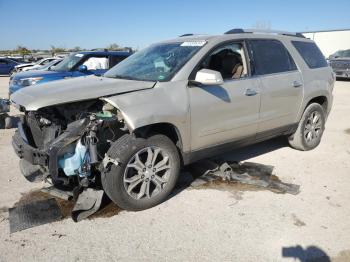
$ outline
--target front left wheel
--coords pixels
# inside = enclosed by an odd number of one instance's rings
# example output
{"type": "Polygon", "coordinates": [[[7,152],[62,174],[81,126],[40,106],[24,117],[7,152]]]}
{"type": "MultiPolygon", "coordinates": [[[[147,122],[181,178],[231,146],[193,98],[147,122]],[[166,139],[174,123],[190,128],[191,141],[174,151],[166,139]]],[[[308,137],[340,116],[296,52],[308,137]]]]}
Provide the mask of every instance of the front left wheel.
{"type": "Polygon", "coordinates": [[[118,160],[118,165],[112,164],[102,173],[102,185],[107,195],[121,208],[134,211],[143,210],[157,205],[165,200],[169,195],[175,186],[180,170],[180,160],[178,150],[172,141],[167,137],[163,135],[155,135],[145,139],[133,137],[127,134],[123,136],[113,143],[107,153],[110,158],[118,160]]]}

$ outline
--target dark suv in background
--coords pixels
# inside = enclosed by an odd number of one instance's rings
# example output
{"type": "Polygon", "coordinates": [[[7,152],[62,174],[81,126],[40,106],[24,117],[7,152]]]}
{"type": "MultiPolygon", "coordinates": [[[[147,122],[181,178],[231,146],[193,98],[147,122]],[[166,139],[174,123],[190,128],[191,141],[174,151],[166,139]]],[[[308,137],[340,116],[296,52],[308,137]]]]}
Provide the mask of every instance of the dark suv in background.
{"type": "Polygon", "coordinates": [[[338,51],[329,57],[329,63],[335,73],[337,78],[350,78],[350,49],[346,49],[348,50],[342,50],[338,51]]]}

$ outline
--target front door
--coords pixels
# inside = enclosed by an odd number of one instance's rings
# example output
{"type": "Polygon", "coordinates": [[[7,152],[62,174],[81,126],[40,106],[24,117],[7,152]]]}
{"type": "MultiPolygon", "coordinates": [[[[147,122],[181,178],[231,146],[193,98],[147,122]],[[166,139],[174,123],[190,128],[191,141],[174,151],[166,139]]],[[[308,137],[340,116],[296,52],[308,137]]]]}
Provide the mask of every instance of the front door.
{"type": "Polygon", "coordinates": [[[249,73],[245,57],[246,55],[244,44],[239,42],[228,44],[219,47],[207,56],[198,68],[199,70],[204,68],[219,71],[223,77],[224,81],[223,85],[207,86],[193,86],[189,87],[191,119],[191,150],[196,151],[205,148],[239,140],[248,137],[254,138],[257,131],[257,126],[259,114],[260,101],[259,88],[259,83],[257,79],[249,77],[249,73]]]}

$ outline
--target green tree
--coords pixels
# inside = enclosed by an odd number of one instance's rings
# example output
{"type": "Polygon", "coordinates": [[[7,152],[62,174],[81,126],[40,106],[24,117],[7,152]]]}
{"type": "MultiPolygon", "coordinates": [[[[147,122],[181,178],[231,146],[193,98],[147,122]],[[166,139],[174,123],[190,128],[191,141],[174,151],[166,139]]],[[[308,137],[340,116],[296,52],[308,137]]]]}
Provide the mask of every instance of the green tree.
{"type": "Polygon", "coordinates": [[[18,52],[23,58],[24,60],[25,55],[27,55],[31,54],[31,51],[27,48],[24,46],[19,46],[21,45],[17,46],[16,52],[18,52]]]}
{"type": "Polygon", "coordinates": [[[50,51],[52,56],[53,56],[58,53],[63,52],[67,51],[66,50],[65,48],[60,47],[56,47],[53,45],[51,45],[51,49],[50,51]]]}
{"type": "Polygon", "coordinates": [[[110,44],[107,48],[109,50],[118,50],[122,49],[118,44],[114,43],[110,44]]]}
{"type": "Polygon", "coordinates": [[[71,52],[75,52],[82,51],[82,48],[78,46],[73,47],[75,48],[70,49],[71,52]]]}

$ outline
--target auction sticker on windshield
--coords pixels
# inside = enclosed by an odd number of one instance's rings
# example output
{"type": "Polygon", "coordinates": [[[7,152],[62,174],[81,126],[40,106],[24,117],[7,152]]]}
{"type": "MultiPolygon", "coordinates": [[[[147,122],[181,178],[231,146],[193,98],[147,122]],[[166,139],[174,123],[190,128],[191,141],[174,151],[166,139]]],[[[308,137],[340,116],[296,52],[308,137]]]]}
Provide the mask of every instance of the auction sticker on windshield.
{"type": "Polygon", "coordinates": [[[202,46],[207,42],[205,41],[186,41],[188,42],[184,42],[180,45],[183,46],[202,46]]]}

